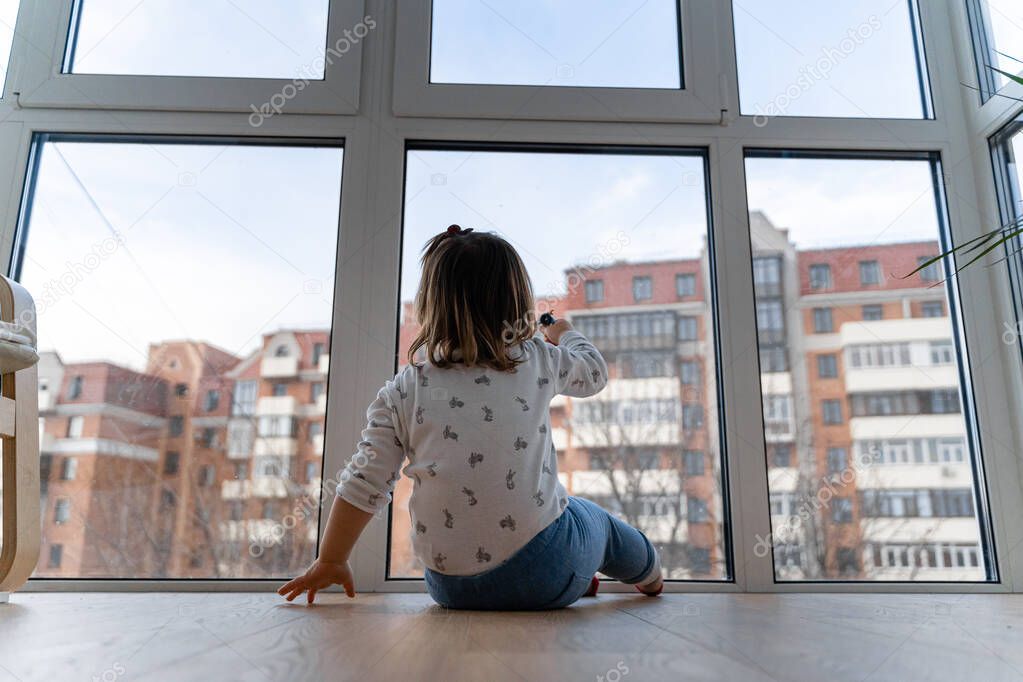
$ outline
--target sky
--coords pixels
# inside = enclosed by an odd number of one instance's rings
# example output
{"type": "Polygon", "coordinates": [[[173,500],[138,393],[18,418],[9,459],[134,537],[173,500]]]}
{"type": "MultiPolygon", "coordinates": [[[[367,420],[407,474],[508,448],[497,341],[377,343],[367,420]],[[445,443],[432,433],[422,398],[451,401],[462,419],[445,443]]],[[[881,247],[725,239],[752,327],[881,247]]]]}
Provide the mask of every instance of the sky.
{"type": "MultiPolygon", "coordinates": [[[[1023,70],[1023,14],[1023,3],[1018,0],[986,0],[988,15],[993,35],[993,48],[1002,54],[995,55],[993,66],[1009,73],[1017,73],[1023,70]]],[[[996,75],[998,84],[1004,85],[1008,79],[1001,75],[996,75]]]]}
{"type": "MultiPolygon", "coordinates": [[[[334,149],[63,143],[44,149],[29,231],[23,281],[42,300],[49,281],[72,276],[73,287],[45,306],[40,315],[41,346],[59,351],[66,361],[103,358],[140,368],[148,342],[171,338],[202,338],[240,355],[255,349],[261,333],[288,326],[327,327],[330,317],[343,152],[334,149]],[[77,266],[115,230],[124,241],[83,274],[77,266]]],[[[502,233],[522,251],[538,293],[558,293],[567,267],[590,260],[685,258],[699,256],[707,233],[706,182],[700,157],[415,151],[408,158],[401,296],[410,300],[417,284],[419,251],[426,239],[452,223],[502,233]]],[[[433,79],[677,87],[678,69],[673,3],[669,0],[483,2],[479,0],[436,0],[433,79]]],[[[253,1],[90,0],[85,5],[75,71],[287,77],[312,64],[324,41],[327,0],[253,1]]],[[[906,2],[864,0],[829,3],[829,12],[807,13],[793,0],[736,0],[743,109],[773,103],[827,47],[840,49],[847,31],[866,24],[872,31],[852,52],[836,60],[829,76],[786,104],[785,113],[921,115],[906,2]]],[[[750,209],[762,210],[803,248],[934,238],[937,229],[928,165],[919,162],[752,159],[747,164],[750,209]]],[[[10,9],[11,0],[0,0],[0,12],[10,9]]]]}

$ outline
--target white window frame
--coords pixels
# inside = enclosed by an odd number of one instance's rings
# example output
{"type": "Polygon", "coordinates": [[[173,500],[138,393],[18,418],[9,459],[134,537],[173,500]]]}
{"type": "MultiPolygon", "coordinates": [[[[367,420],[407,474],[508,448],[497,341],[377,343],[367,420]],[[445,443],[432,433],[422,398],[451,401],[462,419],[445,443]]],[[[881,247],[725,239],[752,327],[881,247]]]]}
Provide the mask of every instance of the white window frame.
{"type": "MultiPolygon", "coordinates": [[[[55,0],[44,2],[22,2],[8,76],[7,96],[22,107],[45,108],[129,109],[176,111],[182,110],[240,112],[250,114],[253,127],[262,127],[262,120],[254,113],[265,103],[283,102],[283,110],[292,113],[356,114],[359,108],[359,87],[363,41],[349,41],[351,47],[325,67],[323,80],[311,80],[296,89],[296,79],[82,74],[64,73],[68,41],[73,39],[73,24],[80,0],[55,0]],[[271,99],[280,94],[283,99],[271,99]]],[[[330,0],[325,48],[332,46],[366,17],[364,0],[330,0]]]]}
{"type": "MultiPolygon", "coordinates": [[[[1003,324],[1016,325],[1006,268],[969,268],[952,286],[956,332],[963,335],[969,355],[964,412],[979,414],[964,448],[984,451],[976,472],[991,525],[999,581],[990,583],[776,582],[771,553],[757,553],[757,539],[771,536],[744,155],[747,149],[848,150],[884,154],[890,152],[936,152],[943,160],[942,187],[953,237],[967,241],[999,218],[990,156],[985,144],[978,144],[1019,113],[1017,108],[993,98],[982,108],[975,93],[959,84],[975,72],[964,0],[919,3],[936,118],[928,120],[810,118],[772,118],[765,126],[739,115],[731,4],[722,0],[685,2],[688,18],[683,24],[685,85],[698,87],[676,94],[677,103],[655,91],[539,91],[527,107],[519,99],[536,89],[503,86],[429,86],[424,50],[429,48],[428,24],[416,24],[426,0],[368,3],[378,27],[364,40],[357,110],[338,99],[305,102],[254,128],[238,112],[247,112],[246,86],[230,79],[203,80],[201,90],[183,82],[173,96],[160,86],[176,79],[115,77],[85,98],[75,89],[85,76],[62,77],[52,71],[55,55],[63,56],[62,24],[54,23],[69,1],[22,4],[6,93],[22,93],[0,101],[0,254],[11,262],[35,133],[223,136],[241,140],[292,137],[345,141],[341,224],[329,371],[323,479],[335,478],[360,438],[362,414],[395,365],[405,154],[409,142],[645,145],[707,149],[709,206],[715,268],[708,283],[719,298],[717,339],[724,362],[714,369],[720,382],[720,413],[728,420],[721,445],[726,457],[727,513],[731,523],[733,580],[669,583],[666,592],[1023,592],[1023,555],[1012,551],[1023,518],[1023,480],[1017,454],[1023,452],[1023,363],[1018,349],[1001,340],[1003,324]],[[686,101],[686,94],[701,91],[693,66],[700,63],[707,97],[703,106],[686,101]],[[31,43],[54,46],[44,59],[32,55],[31,43]]],[[[387,512],[372,520],[351,558],[359,591],[405,592],[425,590],[421,581],[387,579],[387,512]]],[[[270,592],[280,580],[31,580],[29,590],[260,590],[270,592]]],[[[606,584],[606,591],[626,590],[626,586],[606,584]]]]}
{"type": "Polygon", "coordinates": [[[513,111],[516,118],[530,119],[619,120],[717,123],[724,118],[724,99],[719,78],[722,35],[731,30],[730,15],[725,12],[724,2],[677,0],[681,29],[682,89],[671,89],[455,84],[430,82],[432,23],[432,0],[405,0],[398,3],[393,109],[396,116],[503,118],[513,111]]]}

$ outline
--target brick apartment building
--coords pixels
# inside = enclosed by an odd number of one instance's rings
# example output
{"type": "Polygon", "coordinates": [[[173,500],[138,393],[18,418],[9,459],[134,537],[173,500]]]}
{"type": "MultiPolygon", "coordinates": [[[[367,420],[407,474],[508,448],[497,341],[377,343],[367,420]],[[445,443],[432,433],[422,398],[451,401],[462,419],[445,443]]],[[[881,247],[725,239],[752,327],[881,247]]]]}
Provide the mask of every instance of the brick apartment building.
{"type": "MultiPolygon", "coordinates": [[[[938,269],[899,279],[938,250],[934,242],[799,251],[763,214],[753,213],[751,224],[766,447],[776,568],[780,579],[834,578],[963,580],[983,578],[983,565],[951,324],[938,269]]],[[[39,370],[43,479],[43,549],[37,575],[51,577],[254,577],[289,574],[312,558],[316,540],[329,344],[328,330],[284,330],[264,336],[260,350],[243,359],[198,341],[175,341],[152,345],[144,372],[100,362],[64,364],[56,354],[45,354],[39,370]]],[[[552,425],[561,478],[570,492],[593,499],[644,530],[661,549],[671,578],[725,578],[724,526],[709,269],[705,251],[695,259],[618,263],[566,272],[567,294],[547,302],[598,345],[610,365],[608,388],[590,399],[557,399],[552,406],[552,425]]],[[[399,480],[392,515],[391,576],[420,575],[407,541],[409,480],[399,480]]],[[[417,327],[409,304],[402,308],[398,359],[402,364],[417,327]]]]}
{"type": "Polygon", "coordinates": [[[150,346],[145,371],[140,372],[103,362],[64,364],[56,353],[44,353],[39,367],[43,544],[37,576],[45,577],[250,577],[285,574],[313,555],[317,521],[305,496],[318,493],[322,454],[329,334],[325,331],[282,331],[264,337],[261,350],[244,360],[207,344],[190,341],[172,341],[150,346]],[[286,515],[297,521],[278,538],[274,532],[286,515]]]}

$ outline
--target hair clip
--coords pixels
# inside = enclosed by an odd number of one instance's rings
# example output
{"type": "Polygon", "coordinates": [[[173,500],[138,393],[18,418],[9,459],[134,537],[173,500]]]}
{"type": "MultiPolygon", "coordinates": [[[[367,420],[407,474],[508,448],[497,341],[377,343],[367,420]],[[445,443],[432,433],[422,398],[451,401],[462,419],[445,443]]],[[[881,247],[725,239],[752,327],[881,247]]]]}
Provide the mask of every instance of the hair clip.
{"type": "Polygon", "coordinates": [[[453,224],[447,228],[447,233],[450,235],[454,235],[463,236],[473,232],[473,228],[468,228],[462,229],[458,224],[453,224]]]}

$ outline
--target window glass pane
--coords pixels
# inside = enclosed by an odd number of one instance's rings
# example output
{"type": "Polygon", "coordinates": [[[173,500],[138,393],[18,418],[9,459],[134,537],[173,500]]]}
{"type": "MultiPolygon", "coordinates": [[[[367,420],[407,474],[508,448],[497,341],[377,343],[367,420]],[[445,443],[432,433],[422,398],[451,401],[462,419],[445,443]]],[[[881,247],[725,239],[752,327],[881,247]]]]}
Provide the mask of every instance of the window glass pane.
{"type": "MultiPolygon", "coordinates": [[[[592,398],[581,399],[556,398],[551,405],[552,441],[557,453],[558,474],[570,494],[587,497],[644,531],[660,549],[670,579],[722,579],[730,575],[724,545],[725,519],[722,508],[721,456],[718,432],[712,312],[703,246],[708,236],[703,157],[682,151],[671,155],[552,153],[533,151],[451,151],[415,150],[408,154],[401,290],[402,308],[399,359],[403,365],[416,325],[409,306],[419,281],[419,254],[425,241],[452,223],[497,232],[509,240],[524,258],[536,293],[595,343],[610,364],[610,386],[592,398]],[[695,295],[680,303],[676,289],[676,275],[697,272],[695,295]],[[604,282],[601,300],[587,299],[584,281],[592,275],[604,282]],[[643,278],[649,297],[635,304],[634,281],[643,278]],[[679,321],[686,320],[681,329],[699,341],[679,343],[679,321]],[[703,453],[700,467],[692,454],[687,468],[686,451],[703,453]]],[[[408,503],[411,481],[401,478],[392,505],[391,576],[420,576],[422,568],[410,552],[408,503]]]]}
{"type": "Polygon", "coordinates": [[[741,114],[758,116],[758,125],[773,116],[818,116],[864,118],[924,118],[929,116],[926,70],[919,64],[913,2],[878,0],[838,0],[827,3],[827,11],[809,11],[802,0],[745,0],[733,3],[741,114]]]}
{"type": "Polygon", "coordinates": [[[486,3],[473,0],[433,0],[431,60],[431,81],[437,83],[648,88],[672,89],[681,87],[681,75],[677,5],[674,0],[559,0],[494,0],[486,3]]]}
{"type": "Polygon", "coordinates": [[[12,48],[15,28],[20,0],[4,0],[0,5],[0,96],[2,96],[5,86],[10,54],[12,48]]]}
{"type": "Polygon", "coordinates": [[[1023,5],[1017,0],[977,0],[980,6],[989,50],[981,59],[980,69],[990,70],[996,88],[1001,88],[1009,82],[1008,78],[998,71],[1014,74],[1023,73],[1023,17],[1023,5]]]}
{"type": "Polygon", "coordinates": [[[919,275],[901,279],[917,266],[919,257],[939,252],[939,217],[932,173],[940,173],[928,159],[884,160],[770,156],[755,152],[746,161],[754,256],[777,255],[784,268],[798,269],[781,280],[793,284],[779,293],[786,310],[795,311],[801,323],[785,330],[784,347],[792,369],[785,382],[772,382],[774,397],[788,396],[792,407],[791,431],[774,430],[765,399],[770,493],[793,497],[792,511],[771,517],[775,570],[778,580],[857,580],[984,581],[987,577],[986,546],[973,500],[977,494],[959,382],[959,352],[945,300],[936,301],[940,315],[931,318],[919,303],[922,296],[941,296],[945,291],[919,275]],[[829,263],[833,282],[827,293],[810,285],[810,266],[829,263]],[[891,549],[939,557],[931,563],[895,563],[884,558],[891,549]],[[948,548],[969,548],[981,558],[977,565],[942,560],[942,553],[948,548]],[[822,299],[827,300],[832,334],[817,336],[822,299]],[[775,455],[778,441],[791,446],[793,462],[781,468],[775,455]],[[863,263],[875,263],[885,278],[862,278],[863,263]],[[942,508],[917,504],[917,498],[957,501],[942,508]],[[863,314],[870,306],[883,306],[884,317],[863,314]]]}
{"type": "Polygon", "coordinates": [[[328,0],[250,0],[245,3],[223,0],[78,0],[76,28],[68,42],[67,69],[71,73],[98,74],[298,79],[317,80],[324,78],[324,57],[327,41],[328,0]]]}
{"type": "Polygon", "coordinates": [[[302,568],[314,556],[320,491],[297,478],[307,462],[321,463],[322,437],[312,444],[296,437],[291,422],[323,422],[323,408],[309,401],[309,382],[326,378],[322,368],[311,363],[312,344],[329,342],[342,160],[341,148],[88,141],[42,138],[20,279],[37,300],[41,346],[40,381],[48,387],[40,407],[43,460],[52,462],[42,476],[43,549],[36,576],[70,578],[233,578],[287,576],[302,568]],[[75,456],[74,477],[61,477],[60,459],[75,456]],[[59,567],[46,562],[54,544],[62,546],[59,567]],[[58,501],[67,499],[65,523],[55,522],[58,501]],[[288,357],[274,357],[272,350],[282,343],[294,349],[288,357]],[[265,418],[278,427],[265,435],[255,427],[265,418]],[[272,382],[287,384],[287,395],[272,397],[272,382]],[[262,519],[264,501],[273,506],[273,518],[262,519]],[[212,391],[233,400],[206,401],[212,391]]]}

